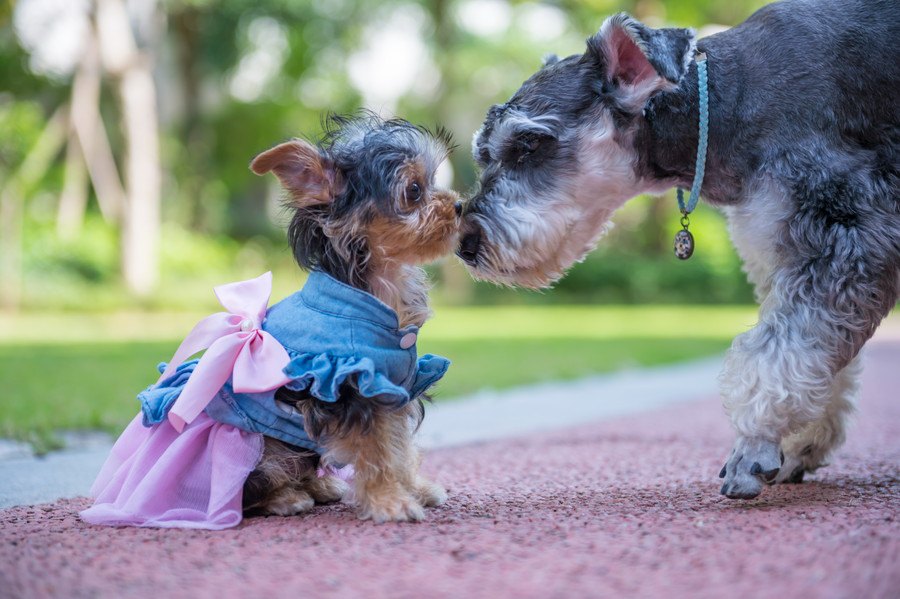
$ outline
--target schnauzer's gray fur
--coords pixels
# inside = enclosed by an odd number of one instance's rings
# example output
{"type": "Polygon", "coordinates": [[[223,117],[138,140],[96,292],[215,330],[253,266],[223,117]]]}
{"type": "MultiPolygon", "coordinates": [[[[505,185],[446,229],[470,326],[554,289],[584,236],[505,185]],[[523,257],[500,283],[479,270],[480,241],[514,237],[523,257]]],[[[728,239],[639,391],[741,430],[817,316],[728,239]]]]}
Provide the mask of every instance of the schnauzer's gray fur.
{"type": "Polygon", "coordinates": [[[697,146],[698,99],[695,49],[708,55],[710,106],[709,150],[703,189],[704,199],[725,211],[733,239],[761,304],[758,326],[734,339],[721,379],[722,394],[738,437],[724,469],[722,493],[733,498],[756,497],[765,482],[798,482],[806,471],[816,470],[844,439],[844,425],[858,391],[858,353],[897,301],[900,290],[900,100],[900,6],[892,0],[793,0],[767,5],[738,27],[696,42],[690,29],[651,29],[623,14],[608,19],[583,54],[547,62],[505,105],[492,107],[472,146],[482,170],[481,188],[467,208],[459,253],[476,276],[508,284],[537,287],[550,284],[595,246],[613,212],[632,196],[692,184],[697,146]]]}

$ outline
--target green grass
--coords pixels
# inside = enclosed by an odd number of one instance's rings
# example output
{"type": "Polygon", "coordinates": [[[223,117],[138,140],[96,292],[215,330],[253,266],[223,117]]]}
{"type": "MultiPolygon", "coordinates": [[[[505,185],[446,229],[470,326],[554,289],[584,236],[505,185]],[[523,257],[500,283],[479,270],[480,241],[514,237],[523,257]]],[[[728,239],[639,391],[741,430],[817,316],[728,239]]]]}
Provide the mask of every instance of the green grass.
{"type": "MultiPolygon", "coordinates": [[[[446,355],[454,364],[436,390],[440,401],[487,388],[496,389],[551,380],[569,379],[626,368],[670,363],[714,354],[725,350],[733,336],[752,325],[756,317],[753,307],[592,307],[576,306],[439,308],[420,336],[419,351],[446,355]]],[[[192,314],[28,315],[0,316],[0,395],[0,436],[30,440],[39,449],[51,449],[55,443],[53,432],[62,429],[98,429],[119,431],[137,412],[136,393],[156,380],[155,364],[170,358],[181,336],[203,315],[192,314]]]]}
{"type": "Polygon", "coordinates": [[[0,436],[28,440],[39,450],[53,449],[56,443],[53,432],[60,429],[97,429],[111,431],[120,430],[137,412],[139,405],[135,398],[137,393],[156,379],[154,367],[158,362],[169,358],[177,345],[170,342],[134,343],[103,343],[52,345],[37,344],[0,346],[0,436]]]}

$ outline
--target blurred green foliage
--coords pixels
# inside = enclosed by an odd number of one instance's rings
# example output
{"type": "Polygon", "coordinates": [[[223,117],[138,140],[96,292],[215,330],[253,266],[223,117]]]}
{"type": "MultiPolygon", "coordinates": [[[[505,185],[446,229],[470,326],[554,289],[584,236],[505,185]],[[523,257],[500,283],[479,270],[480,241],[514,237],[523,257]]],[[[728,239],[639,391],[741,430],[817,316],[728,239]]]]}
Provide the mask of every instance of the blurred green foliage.
{"type": "MultiPolygon", "coordinates": [[[[490,104],[503,101],[539,66],[543,54],[582,52],[584,41],[609,14],[625,9],[652,26],[734,25],[763,3],[758,0],[691,0],[565,0],[543,3],[496,0],[327,0],[164,0],[156,38],[142,41],[154,57],[161,119],[162,160],[164,170],[162,284],[149,306],[177,306],[195,288],[206,297],[209,285],[267,269],[292,270],[282,231],[283,220],[273,182],[253,176],[246,167],[252,155],[291,136],[317,136],[323,113],[352,111],[364,104],[431,126],[442,124],[451,130],[460,147],[453,156],[454,186],[464,192],[474,186],[476,174],[466,146],[490,104]],[[353,80],[354,65],[388,33],[412,30],[422,45],[401,46],[385,60],[407,65],[395,52],[419,53],[416,77],[398,98],[371,96],[353,80]],[[493,31],[478,21],[500,14],[493,31]]],[[[577,265],[553,293],[514,292],[479,283],[471,294],[444,294],[439,286],[436,296],[481,302],[747,302],[753,299],[726,235],[722,218],[712,210],[700,209],[692,220],[699,249],[692,260],[681,264],[671,256],[670,241],[678,226],[674,197],[632,200],[615,218],[616,229],[584,263],[577,265]]],[[[105,308],[133,304],[120,286],[116,229],[100,219],[93,199],[80,237],[64,243],[54,235],[55,210],[63,179],[60,159],[27,200],[25,243],[25,307],[105,308]]],[[[71,76],[35,74],[13,30],[13,13],[6,4],[0,16],[0,179],[5,181],[19,165],[53,111],[68,97],[71,76]]],[[[105,84],[100,98],[117,159],[122,157],[121,135],[112,109],[113,91],[105,84]]]]}

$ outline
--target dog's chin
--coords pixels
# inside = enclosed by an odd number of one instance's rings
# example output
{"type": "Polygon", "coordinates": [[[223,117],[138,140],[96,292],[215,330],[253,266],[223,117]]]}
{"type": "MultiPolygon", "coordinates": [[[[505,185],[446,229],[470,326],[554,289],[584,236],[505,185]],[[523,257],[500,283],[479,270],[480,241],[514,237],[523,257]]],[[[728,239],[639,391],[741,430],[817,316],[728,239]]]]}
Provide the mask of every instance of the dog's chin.
{"type": "MultiPolygon", "coordinates": [[[[505,286],[538,290],[550,288],[562,278],[572,266],[583,261],[596,245],[597,238],[584,245],[566,248],[562,247],[551,256],[537,256],[534,260],[513,262],[502,257],[489,246],[479,255],[475,264],[465,264],[473,278],[505,286]]],[[[524,254],[517,254],[517,258],[522,258],[524,254]]]]}
{"type": "Polygon", "coordinates": [[[498,267],[480,263],[473,265],[465,264],[468,271],[474,279],[493,283],[498,285],[536,290],[547,289],[557,282],[566,273],[558,269],[547,270],[541,267],[532,266],[528,267],[498,267]]]}
{"type": "Polygon", "coordinates": [[[474,261],[467,262],[466,267],[473,278],[506,286],[538,290],[550,288],[562,278],[572,266],[584,260],[589,253],[595,249],[600,239],[612,226],[607,213],[587,214],[578,213],[556,221],[538,221],[527,236],[517,236],[515,226],[494,227],[502,233],[497,234],[483,221],[479,222],[483,238],[474,261]],[[498,239],[514,239],[514,243],[498,243],[498,239]]]}
{"type": "Polygon", "coordinates": [[[418,265],[422,265],[434,262],[454,252],[459,242],[459,232],[456,227],[452,230],[448,231],[441,235],[417,246],[413,256],[413,262],[418,265]]]}

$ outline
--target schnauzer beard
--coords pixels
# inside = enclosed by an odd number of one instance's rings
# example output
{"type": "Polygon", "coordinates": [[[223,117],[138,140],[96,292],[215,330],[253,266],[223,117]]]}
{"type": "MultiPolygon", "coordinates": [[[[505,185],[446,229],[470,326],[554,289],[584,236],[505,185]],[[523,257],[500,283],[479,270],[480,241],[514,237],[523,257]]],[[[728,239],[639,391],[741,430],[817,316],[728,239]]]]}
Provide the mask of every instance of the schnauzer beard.
{"type": "Polygon", "coordinates": [[[474,212],[466,218],[481,228],[484,235],[477,264],[468,267],[473,277],[503,284],[537,289],[549,286],[562,277],[571,266],[583,260],[612,225],[609,221],[615,211],[630,198],[648,190],[644,182],[635,175],[636,155],[629,132],[616,131],[610,114],[605,111],[585,130],[575,133],[570,141],[576,147],[574,172],[543,172],[542,191],[534,190],[523,176],[515,180],[508,177],[496,184],[491,196],[484,204],[484,212],[474,212]]]}

